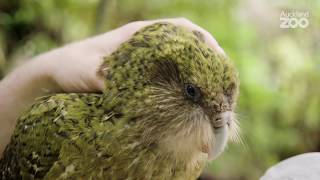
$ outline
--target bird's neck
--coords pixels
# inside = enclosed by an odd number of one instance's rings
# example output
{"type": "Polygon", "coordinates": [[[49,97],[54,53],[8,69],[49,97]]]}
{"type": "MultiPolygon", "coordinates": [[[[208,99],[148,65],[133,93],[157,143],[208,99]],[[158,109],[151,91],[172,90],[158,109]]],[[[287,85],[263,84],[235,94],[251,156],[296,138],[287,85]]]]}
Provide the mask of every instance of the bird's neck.
{"type": "MultiPolygon", "coordinates": [[[[192,179],[196,179],[200,174],[204,168],[206,163],[206,159],[200,154],[194,154],[190,161],[189,156],[187,161],[183,159],[179,159],[172,153],[164,151],[162,148],[155,144],[152,144],[148,146],[143,145],[136,142],[134,142],[124,145],[123,154],[119,154],[115,162],[119,162],[120,163],[129,160],[129,164],[128,171],[131,172],[139,171],[139,173],[143,173],[146,179],[152,179],[156,177],[162,177],[159,179],[186,179],[184,180],[192,179]]],[[[121,166],[121,164],[118,165],[121,166]]]]}
{"type": "Polygon", "coordinates": [[[156,142],[146,143],[142,139],[141,135],[142,133],[137,130],[139,128],[135,128],[131,129],[129,128],[123,131],[127,133],[122,132],[118,132],[121,137],[118,137],[119,141],[115,142],[114,146],[118,146],[119,152],[114,158],[113,162],[116,162],[113,167],[120,167],[124,165],[120,163],[129,161],[129,165],[128,170],[130,172],[139,171],[139,173],[143,173],[145,177],[151,177],[145,179],[151,179],[155,177],[161,177],[161,179],[196,179],[200,174],[205,166],[207,161],[207,157],[204,153],[198,152],[184,151],[185,154],[178,154],[173,151],[174,147],[172,143],[172,149],[168,149],[164,144],[156,142]]]}

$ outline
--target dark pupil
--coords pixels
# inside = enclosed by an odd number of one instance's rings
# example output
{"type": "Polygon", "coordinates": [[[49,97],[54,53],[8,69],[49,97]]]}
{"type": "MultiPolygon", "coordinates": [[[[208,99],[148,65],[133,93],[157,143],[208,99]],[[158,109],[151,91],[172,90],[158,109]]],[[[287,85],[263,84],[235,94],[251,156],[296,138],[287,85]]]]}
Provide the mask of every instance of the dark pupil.
{"type": "Polygon", "coordinates": [[[190,85],[187,85],[187,89],[186,89],[189,96],[194,97],[196,93],[194,87],[190,85]]]}

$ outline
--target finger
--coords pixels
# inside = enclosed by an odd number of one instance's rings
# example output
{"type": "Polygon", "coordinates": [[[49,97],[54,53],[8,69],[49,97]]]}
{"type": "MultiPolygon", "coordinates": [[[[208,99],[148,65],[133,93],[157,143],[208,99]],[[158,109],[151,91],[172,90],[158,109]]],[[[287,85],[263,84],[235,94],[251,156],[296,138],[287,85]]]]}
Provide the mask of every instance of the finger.
{"type": "Polygon", "coordinates": [[[92,81],[92,88],[97,91],[103,91],[105,89],[104,80],[105,74],[102,74],[100,71],[102,67],[101,65],[103,61],[103,57],[99,55],[98,55],[94,58],[93,58],[90,65],[88,65],[88,68],[92,69],[92,75],[91,73],[92,81]]]}

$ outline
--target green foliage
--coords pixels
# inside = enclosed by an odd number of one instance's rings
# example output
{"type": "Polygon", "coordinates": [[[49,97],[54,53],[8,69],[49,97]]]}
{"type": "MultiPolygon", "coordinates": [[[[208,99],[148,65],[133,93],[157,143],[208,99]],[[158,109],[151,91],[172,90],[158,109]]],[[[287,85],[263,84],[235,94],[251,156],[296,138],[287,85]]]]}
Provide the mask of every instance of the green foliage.
{"type": "Polygon", "coordinates": [[[225,1],[205,0],[198,1],[190,0],[143,0],[139,1],[123,0],[103,0],[77,1],[73,0],[57,1],[49,0],[45,1],[28,0],[1,2],[0,28],[0,72],[8,70],[9,66],[20,59],[37,54],[62,44],[114,28],[133,20],[140,20],[182,16],[188,18],[211,32],[235,63],[239,71],[241,82],[241,86],[238,112],[243,134],[243,144],[231,144],[225,153],[208,167],[218,179],[258,179],[268,167],[290,156],[311,151],[320,151],[320,94],[320,42],[319,35],[320,23],[320,2],[315,0],[304,1],[288,0],[279,2],[255,1],[245,1],[237,2],[229,0],[225,1]],[[286,9],[306,10],[310,12],[309,25],[306,29],[279,29],[279,23],[280,11],[286,9]]]}

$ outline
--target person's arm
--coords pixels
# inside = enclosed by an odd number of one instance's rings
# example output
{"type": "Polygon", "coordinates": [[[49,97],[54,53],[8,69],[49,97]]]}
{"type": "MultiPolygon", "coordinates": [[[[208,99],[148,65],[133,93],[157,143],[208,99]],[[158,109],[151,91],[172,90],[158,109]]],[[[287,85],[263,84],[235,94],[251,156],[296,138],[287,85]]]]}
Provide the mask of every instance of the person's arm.
{"type": "Polygon", "coordinates": [[[47,72],[48,67],[43,63],[34,61],[18,68],[11,73],[0,82],[0,152],[2,153],[6,144],[8,143],[12,132],[15,126],[18,117],[20,113],[30,106],[35,98],[41,96],[51,93],[60,91],[59,87],[54,84],[52,79],[49,76],[47,72]]]}
{"type": "Polygon", "coordinates": [[[123,42],[130,38],[131,35],[141,28],[156,22],[164,21],[183,26],[192,31],[196,30],[203,34],[205,42],[214,49],[223,53],[222,49],[218,45],[214,38],[206,31],[194,24],[190,21],[183,18],[178,18],[174,19],[166,19],[151,21],[139,21],[130,23],[112,31],[78,42],[70,44],[64,47],[53,50],[36,57],[16,69],[4,78],[0,83],[0,157],[5,147],[9,142],[18,117],[24,111],[34,102],[35,98],[50,94],[61,92],[89,92],[102,91],[104,86],[103,81],[97,74],[97,70],[103,60],[103,58],[112,52],[123,42]]]}

